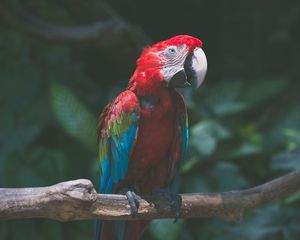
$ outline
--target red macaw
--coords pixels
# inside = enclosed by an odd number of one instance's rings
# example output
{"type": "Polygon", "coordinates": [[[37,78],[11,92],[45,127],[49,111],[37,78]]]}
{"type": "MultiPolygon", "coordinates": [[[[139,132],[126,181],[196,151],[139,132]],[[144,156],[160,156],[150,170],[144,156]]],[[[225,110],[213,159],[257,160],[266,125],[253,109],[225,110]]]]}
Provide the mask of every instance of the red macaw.
{"type": "MultiPolygon", "coordinates": [[[[192,79],[195,87],[199,87],[205,77],[207,69],[206,57],[202,49],[202,43],[199,39],[185,35],[179,35],[145,48],[137,62],[137,67],[129,82],[127,89],[121,93],[109,104],[105,107],[99,118],[98,133],[100,168],[100,193],[126,193],[132,212],[136,214],[138,207],[138,201],[135,194],[150,194],[156,189],[169,187],[174,176],[179,163],[185,157],[188,141],[188,124],[186,107],[182,95],[175,90],[175,88],[190,87],[192,79]]],[[[97,239],[106,240],[138,240],[150,221],[99,221],[97,239]]]]}

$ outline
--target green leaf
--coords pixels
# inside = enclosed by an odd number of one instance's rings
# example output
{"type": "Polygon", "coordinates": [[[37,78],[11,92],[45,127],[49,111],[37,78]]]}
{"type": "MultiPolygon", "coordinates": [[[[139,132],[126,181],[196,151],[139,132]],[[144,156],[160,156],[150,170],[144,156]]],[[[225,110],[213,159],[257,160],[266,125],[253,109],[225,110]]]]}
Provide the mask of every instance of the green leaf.
{"type": "Polygon", "coordinates": [[[168,240],[173,240],[180,239],[180,235],[185,226],[185,222],[184,220],[180,220],[175,223],[173,219],[162,219],[158,220],[153,220],[149,226],[149,230],[154,238],[154,239],[161,240],[161,239],[168,240]]]}
{"type": "Polygon", "coordinates": [[[214,114],[221,117],[222,116],[234,114],[244,110],[248,107],[246,103],[240,100],[241,91],[244,84],[242,80],[225,80],[221,82],[210,87],[207,92],[204,102],[211,110],[214,114]]]}
{"type": "Polygon", "coordinates": [[[285,90],[288,85],[287,79],[282,77],[265,77],[256,81],[252,81],[251,84],[247,85],[247,86],[243,92],[241,99],[243,101],[252,106],[255,104],[257,104],[274,97],[280,93],[284,90],[285,90]]]}
{"type": "Polygon", "coordinates": [[[42,173],[35,172],[32,168],[32,166],[26,165],[16,159],[10,159],[10,161],[7,161],[5,171],[6,179],[5,185],[9,186],[18,187],[31,187],[46,186],[47,182],[44,178],[42,173]],[[16,172],[16,166],[20,169],[17,174],[15,174],[16,172]]]}
{"type": "Polygon", "coordinates": [[[6,126],[6,129],[2,129],[0,128],[2,131],[0,135],[0,150],[7,153],[16,151],[20,151],[33,142],[36,138],[40,131],[40,128],[37,126],[23,125],[15,127],[11,126],[6,126]]]}
{"type": "Polygon", "coordinates": [[[193,158],[183,162],[183,163],[180,168],[180,173],[185,173],[193,169],[194,166],[198,163],[198,159],[195,157],[193,157],[193,158]]]}
{"type": "Polygon", "coordinates": [[[53,83],[51,86],[51,94],[50,96],[53,112],[56,118],[59,123],[67,133],[82,143],[86,147],[94,152],[96,145],[96,134],[97,124],[96,119],[97,119],[77,97],[75,94],[65,87],[57,83],[53,83]]]}
{"type": "Polygon", "coordinates": [[[32,149],[26,153],[26,159],[27,163],[32,170],[34,172],[42,178],[45,182],[52,183],[59,181],[63,181],[65,178],[64,172],[66,163],[65,155],[63,149],[51,149],[43,147],[37,147],[32,149]]]}
{"type": "Polygon", "coordinates": [[[261,153],[263,149],[262,146],[254,144],[246,143],[244,143],[237,148],[232,150],[232,152],[228,155],[231,157],[239,157],[249,155],[261,153]]]}
{"type": "Polygon", "coordinates": [[[287,145],[287,141],[296,141],[297,143],[297,139],[290,135],[292,130],[295,134],[300,131],[300,116],[299,105],[298,101],[300,100],[299,97],[295,103],[291,105],[285,106],[284,107],[281,114],[278,118],[274,120],[274,122],[271,126],[270,131],[267,135],[267,137],[266,141],[268,145],[269,146],[273,148],[277,146],[278,145],[287,145]]]}
{"type": "Polygon", "coordinates": [[[187,174],[184,179],[182,186],[185,192],[195,193],[200,192],[209,192],[213,190],[209,184],[210,183],[209,179],[210,180],[207,176],[203,176],[203,174],[199,175],[189,174],[187,174]]]}
{"type": "Polygon", "coordinates": [[[211,172],[213,179],[215,179],[216,183],[217,183],[218,191],[225,191],[242,188],[246,186],[247,182],[241,175],[237,166],[231,163],[225,162],[219,162],[211,172]]]}
{"type": "Polygon", "coordinates": [[[230,137],[231,135],[230,131],[225,127],[219,123],[215,121],[211,120],[204,120],[206,121],[202,121],[195,125],[191,128],[191,145],[196,148],[197,151],[201,154],[207,156],[211,155],[216,149],[218,141],[226,139],[230,137]]]}
{"type": "Polygon", "coordinates": [[[295,193],[286,198],[284,201],[285,204],[291,204],[295,202],[300,201],[300,191],[299,191],[295,193]]]}
{"type": "Polygon", "coordinates": [[[273,169],[290,170],[299,170],[300,168],[300,151],[298,148],[298,150],[290,152],[285,152],[275,155],[272,159],[272,167],[273,169]]]}
{"type": "Polygon", "coordinates": [[[259,240],[288,239],[297,239],[297,231],[299,234],[299,218],[297,218],[298,213],[291,208],[285,208],[280,205],[276,204],[272,204],[264,208],[254,210],[254,216],[250,218],[238,225],[232,227],[231,233],[226,236],[231,235],[231,239],[241,239],[250,240],[254,239],[259,240]]]}
{"type": "Polygon", "coordinates": [[[216,116],[221,117],[225,116],[239,113],[252,107],[257,104],[276,96],[288,87],[287,80],[284,78],[266,77],[255,81],[251,81],[248,85],[243,79],[235,80],[230,80],[226,79],[216,84],[211,86],[207,90],[203,102],[203,95],[201,100],[216,116]]]}

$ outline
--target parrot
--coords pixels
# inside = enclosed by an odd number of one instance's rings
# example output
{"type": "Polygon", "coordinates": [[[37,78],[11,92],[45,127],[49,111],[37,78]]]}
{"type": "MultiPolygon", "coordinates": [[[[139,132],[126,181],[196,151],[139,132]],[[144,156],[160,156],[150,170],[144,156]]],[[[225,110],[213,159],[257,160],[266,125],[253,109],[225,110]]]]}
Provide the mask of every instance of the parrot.
{"type": "MultiPolygon", "coordinates": [[[[107,194],[122,194],[126,195],[133,216],[138,212],[139,202],[136,194],[151,194],[157,190],[170,188],[179,165],[185,157],[188,144],[188,119],[186,106],[183,96],[175,89],[193,87],[198,88],[205,78],[207,70],[207,59],[202,47],[202,41],[197,38],[187,35],[178,35],[144,48],[136,63],[136,68],[125,91],[121,92],[114,100],[105,107],[99,117],[98,129],[97,133],[98,137],[100,178],[100,193],[107,194]]],[[[96,235],[96,240],[139,240],[150,222],[146,220],[116,221],[98,220],[96,235]]]]}

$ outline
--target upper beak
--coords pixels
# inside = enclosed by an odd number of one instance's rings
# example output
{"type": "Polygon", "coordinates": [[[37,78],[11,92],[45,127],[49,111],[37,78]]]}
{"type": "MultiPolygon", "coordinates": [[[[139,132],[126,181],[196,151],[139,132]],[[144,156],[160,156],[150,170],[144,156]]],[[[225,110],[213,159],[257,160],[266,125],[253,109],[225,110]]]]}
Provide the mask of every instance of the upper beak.
{"type": "Polygon", "coordinates": [[[199,87],[204,80],[206,75],[207,69],[207,60],[204,51],[200,48],[196,47],[193,52],[189,54],[186,58],[184,62],[184,64],[180,71],[179,71],[175,74],[173,76],[170,80],[168,86],[178,88],[186,87],[190,87],[192,83],[197,89],[199,87]]]}
{"type": "Polygon", "coordinates": [[[207,61],[206,56],[204,52],[201,48],[195,48],[194,52],[193,50],[192,63],[192,67],[191,65],[192,70],[194,73],[194,79],[195,87],[198,88],[204,80],[206,75],[207,69],[207,61]]]}

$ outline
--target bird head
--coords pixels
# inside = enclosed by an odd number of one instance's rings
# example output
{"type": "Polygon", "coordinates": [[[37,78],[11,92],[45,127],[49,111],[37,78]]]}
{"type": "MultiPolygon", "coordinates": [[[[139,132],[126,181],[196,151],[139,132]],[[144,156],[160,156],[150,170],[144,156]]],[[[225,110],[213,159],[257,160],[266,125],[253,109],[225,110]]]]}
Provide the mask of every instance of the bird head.
{"type": "Polygon", "coordinates": [[[197,89],[201,84],[204,81],[207,69],[207,62],[206,57],[202,49],[202,42],[198,39],[194,37],[186,35],[179,35],[166,40],[162,41],[144,49],[140,57],[137,62],[137,68],[129,84],[136,84],[136,89],[146,93],[152,90],[157,90],[157,88],[181,88],[195,86],[197,89]]]}

